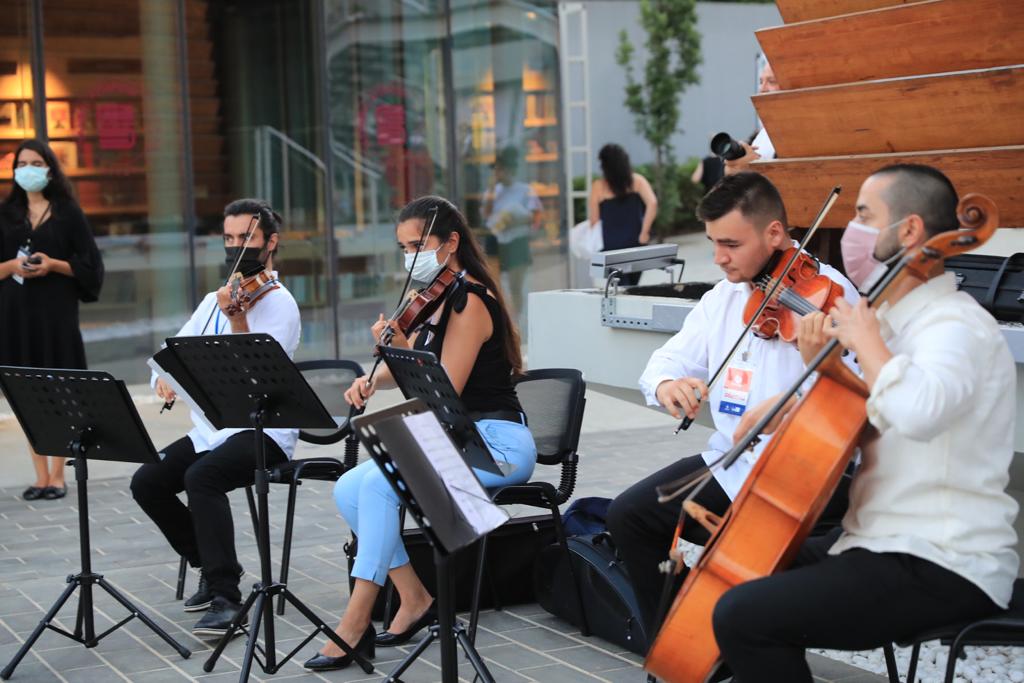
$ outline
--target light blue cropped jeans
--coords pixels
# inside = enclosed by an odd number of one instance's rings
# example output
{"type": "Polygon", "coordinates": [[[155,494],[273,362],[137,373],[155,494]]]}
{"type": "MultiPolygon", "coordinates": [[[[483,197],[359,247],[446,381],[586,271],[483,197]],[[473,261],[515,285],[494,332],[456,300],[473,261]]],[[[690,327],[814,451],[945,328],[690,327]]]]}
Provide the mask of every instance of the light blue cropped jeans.
{"type": "MultiPolygon", "coordinates": [[[[402,542],[399,524],[399,499],[375,462],[369,459],[343,475],[334,486],[334,497],[337,508],[358,538],[358,548],[351,576],[383,586],[389,570],[403,566],[410,561],[402,542]]],[[[488,489],[527,482],[532,474],[537,458],[536,446],[531,433],[525,425],[509,421],[485,419],[476,422],[476,426],[496,461],[509,463],[515,466],[509,475],[501,476],[474,468],[474,472],[484,487],[488,489]]]]}

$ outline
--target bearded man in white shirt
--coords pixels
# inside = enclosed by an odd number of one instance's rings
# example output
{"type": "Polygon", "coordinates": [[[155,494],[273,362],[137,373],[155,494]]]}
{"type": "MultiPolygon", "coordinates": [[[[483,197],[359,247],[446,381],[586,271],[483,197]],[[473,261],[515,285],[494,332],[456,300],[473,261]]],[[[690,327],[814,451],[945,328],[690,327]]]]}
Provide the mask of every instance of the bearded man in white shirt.
{"type": "MultiPolygon", "coordinates": [[[[243,571],[237,560],[234,543],[234,529],[227,492],[254,483],[255,459],[254,430],[226,429],[215,431],[209,428],[200,416],[192,412],[193,429],[187,435],[162,449],[160,462],[142,465],[136,472],[131,483],[132,496],[163,533],[174,550],[200,571],[199,590],[184,603],[185,612],[209,610],[193,628],[194,635],[222,636],[241,607],[239,584],[243,571]],[[187,507],[176,495],[184,490],[188,496],[187,507]]],[[[266,269],[273,274],[275,286],[247,310],[230,314],[231,294],[228,285],[208,294],[176,336],[217,335],[256,332],[270,334],[291,358],[300,343],[300,312],[293,297],[278,280],[272,262],[278,246],[281,218],[264,199],[239,199],[227,205],[224,212],[223,235],[228,268],[238,263],[237,271],[246,277],[266,269]]],[[[263,438],[268,468],[291,459],[299,430],[287,429],[265,429],[263,438]]],[[[175,394],[167,382],[153,374],[153,382],[157,395],[166,402],[174,402],[175,394]]]]}
{"type": "MultiPolygon", "coordinates": [[[[720,598],[712,622],[723,657],[739,683],[773,680],[811,683],[804,652],[808,648],[868,650],[947,624],[986,617],[1008,606],[1019,567],[1013,523],[1019,506],[1006,492],[1013,455],[1015,362],[994,318],[966,293],[957,291],[953,273],[946,273],[923,283],[907,278],[876,312],[862,300],[853,307],[840,300],[827,318],[820,313],[808,318],[800,337],[813,345],[830,336],[855,353],[870,391],[866,407],[870,426],[861,438],[862,462],[850,487],[850,506],[837,533],[807,542],[794,569],[737,586],[720,598]]],[[[898,165],[881,169],[864,182],[857,200],[857,221],[880,230],[872,255],[882,262],[923,244],[933,235],[958,228],[956,191],[948,179],[933,167],[898,165]]],[[[774,400],[750,410],[748,420],[757,420],[774,400]]],[[[773,431],[781,417],[766,428],[773,431]]]]}
{"type": "MultiPolygon", "coordinates": [[[[664,579],[657,566],[666,559],[679,515],[679,502],[668,505],[657,503],[656,487],[702,471],[731,447],[733,435],[746,408],[786,389],[805,370],[804,360],[796,345],[779,339],[763,339],[749,332],[718,383],[709,390],[706,381],[721,365],[744,329],[743,310],[753,290],[752,281],[778,261],[783,251],[795,245],[788,234],[785,208],[777,189],[761,174],[746,172],[724,177],[701,201],[697,210],[714,250],[714,260],[726,277],[705,294],[686,318],[682,329],[652,355],[639,381],[648,404],[664,406],[674,417],[695,417],[703,399],[708,402],[715,428],[704,453],[684,458],[635,484],[617,497],[609,508],[607,525],[627,566],[649,632],[654,632],[658,599],[664,579]]],[[[724,514],[742,485],[768,439],[725,471],[719,467],[695,500],[713,513],[724,514]]],[[[836,270],[822,263],[820,272],[843,286],[846,299],[855,304],[859,296],[851,283],[836,270]]],[[[702,526],[688,519],[681,538],[692,543],[704,544],[709,536],[702,526]]],[[[845,507],[845,487],[841,488],[824,517],[837,523],[845,507]]]]}

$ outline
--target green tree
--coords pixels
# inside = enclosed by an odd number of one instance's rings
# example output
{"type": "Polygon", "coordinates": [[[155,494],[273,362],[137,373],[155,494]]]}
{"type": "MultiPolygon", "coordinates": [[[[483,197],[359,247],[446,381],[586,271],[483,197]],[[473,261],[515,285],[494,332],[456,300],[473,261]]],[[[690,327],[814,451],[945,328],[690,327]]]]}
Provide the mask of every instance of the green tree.
{"type": "Polygon", "coordinates": [[[624,103],[634,116],[637,131],[649,142],[655,153],[652,184],[659,201],[655,232],[663,237],[673,223],[679,204],[677,170],[671,138],[676,131],[680,117],[679,99],[686,87],[699,82],[697,68],[701,62],[700,36],[696,29],[696,0],[641,0],[641,24],[647,34],[646,47],[649,57],[643,68],[642,83],[635,78],[633,62],[635,49],[624,29],[620,33],[616,61],[624,68],[627,82],[624,103]]]}

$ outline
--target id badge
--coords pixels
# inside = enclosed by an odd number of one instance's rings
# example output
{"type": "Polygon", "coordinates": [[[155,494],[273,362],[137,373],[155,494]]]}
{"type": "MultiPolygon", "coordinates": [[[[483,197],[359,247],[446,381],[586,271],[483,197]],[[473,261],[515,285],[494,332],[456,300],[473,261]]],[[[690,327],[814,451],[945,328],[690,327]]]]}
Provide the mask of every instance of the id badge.
{"type": "MultiPolygon", "coordinates": [[[[24,246],[19,248],[17,254],[17,258],[23,258],[27,259],[31,254],[24,246]]],[[[11,276],[17,284],[22,285],[24,281],[24,278],[16,273],[11,276]]]]}
{"type": "Polygon", "coordinates": [[[718,408],[719,412],[730,415],[741,416],[746,410],[749,399],[754,370],[751,366],[740,361],[734,361],[725,370],[722,395],[718,408]]]}

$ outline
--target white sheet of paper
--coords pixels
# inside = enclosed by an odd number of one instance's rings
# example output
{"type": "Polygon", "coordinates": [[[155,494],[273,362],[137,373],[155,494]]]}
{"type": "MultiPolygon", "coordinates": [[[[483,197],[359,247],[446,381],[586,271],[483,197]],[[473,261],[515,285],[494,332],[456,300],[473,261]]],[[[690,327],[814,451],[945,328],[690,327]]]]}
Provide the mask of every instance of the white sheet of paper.
{"type": "Polygon", "coordinates": [[[174,379],[172,375],[162,368],[156,360],[152,357],[147,360],[147,365],[162,379],[170,386],[177,396],[177,400],[183,400],[190,408],[193,416],[197,419],[211,431],[217,431],[217,429],[210,423],[202,410],[174,379]]]}
{"type": "Polygon", "coordinates": [[[492,502],[489,496],[451,441],[434,414],[429,412],[403,417],[404,421],[410,432],[435,469],[441,476],[447,489],[463,515],[478,534],[485,534],[500,526],[509,519],[508,513],[492,502]]]}

